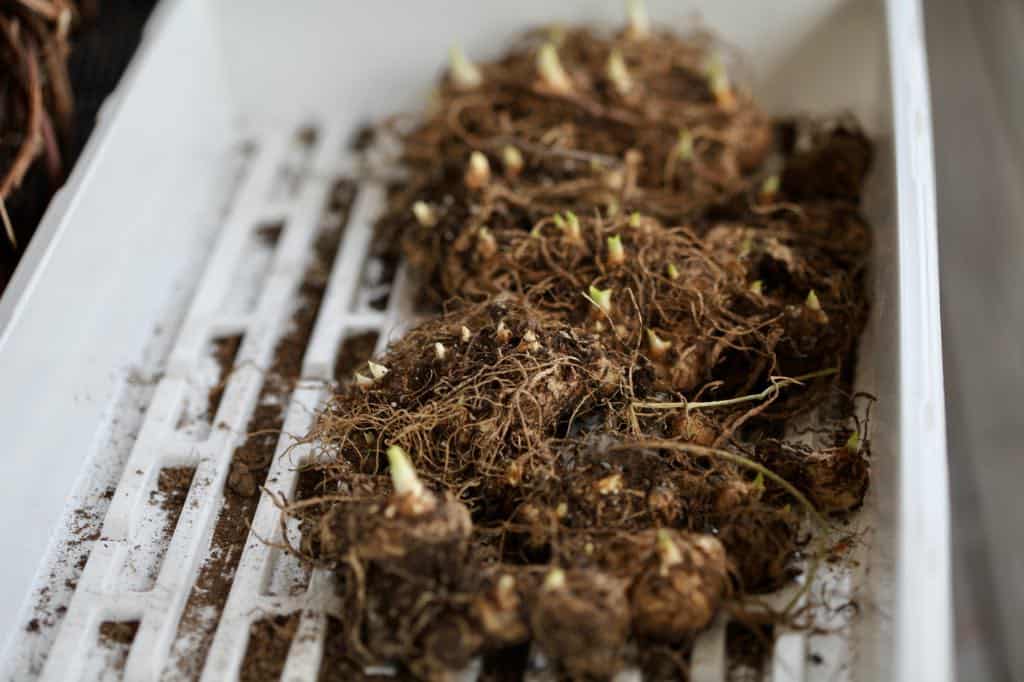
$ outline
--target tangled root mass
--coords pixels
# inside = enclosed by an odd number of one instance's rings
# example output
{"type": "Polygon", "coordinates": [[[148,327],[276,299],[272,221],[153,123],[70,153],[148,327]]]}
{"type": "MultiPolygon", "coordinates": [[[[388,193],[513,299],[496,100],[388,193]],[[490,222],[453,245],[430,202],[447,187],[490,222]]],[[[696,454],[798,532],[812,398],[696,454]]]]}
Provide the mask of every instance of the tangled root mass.
{"type": "Polygon", "coordinates": [[[857,208],[872,149],[854,122],[771,121],[743,89],[727,81],[711,36],[626,32],[608,37],[586,29],[566,29],[550,44],[541,32],[530,32],[503,58],[445,78],[425,120],[400,135],[407,180],[395,187],[377,233],[378,251],[398,243],[426,298],[448,310],[412,329],[339,391],[322,410],[308,439],[317,455],[310,466],[324,481],[319,498],[295,501],[285,509],[302,523],[301,557],[337,572],[349,612],[347,652],[360,662],[398,661],[419,678],[439,679],[478,656],[492,656],[532,642],[569,678],[607,678],[629,660],[646,661],[652,651],[684,652],[724,603],[784,585],[794,575],[793,557],[807,542],[806,516],[846,514],[860,506],[869,484],[869,444],[846,401],[857,338],[868,314],[863,272],[870,248],[870,230],[857,208]],[[785,439],[792,418],[836,401],[844,405],[819,446],[785,439]]]}

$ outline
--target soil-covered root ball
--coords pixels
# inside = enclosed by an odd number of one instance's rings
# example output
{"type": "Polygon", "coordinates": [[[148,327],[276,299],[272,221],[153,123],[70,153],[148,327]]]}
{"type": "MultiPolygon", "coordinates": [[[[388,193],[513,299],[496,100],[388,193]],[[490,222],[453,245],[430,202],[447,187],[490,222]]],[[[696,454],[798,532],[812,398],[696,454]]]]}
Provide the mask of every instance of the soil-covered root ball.
{"type": "Polygon", "coordinates": [[[870,142],[854,121],[840,121],[827,126],[819,125],[815,129],[798,131],[807,141],[803,148],[797,150],[787,159],[781,181],[782,190],[788,197],[796,199],[823,198],[855,202],[859,201],[866,176],[872,162],[873,150],[870,142]]]}
{"type": "Polygon", "coordinates": [[[395,445],[387,451],[394,491],[386,498],[333,507],[319,523],[321,560],[334,558],[347,593],[345,602],[353,615],[349,636],[368,663],[397,660],[426,677],[466,665],[482,646],[482,636],[462,605],[464,595],[472,591],[477,569],[469,558],[472,523],[467,508],[450,495],[440,495],[427,490],[414,471],[406,453],[395,445]]]}
{"type": "Polygon", "coordinates": [[[700,33],[682,38],[663,32],[653,32],[641,42],[623,35],[609,37],[582,28],[558,29],[556,38],[539,31],[525,35],[506,56],[492,63],[472,65],[461,52],[440,87],[426,120],[402,138],[402,162],[410,172],[410,182],[394,195],[379,230],[394,244],[408,237],[408,260],[432,284],[441,260],[464,227],[527,230],[545,214],[571,207],[578,214],[647,212],[675,222],[692,216],[724,196],[747,188],[751,172],[763,162],[773,147],[772,124],[745,90],[732,81],[711,37],[700,33]]]}
{"type": "Polygon", "coordinates": [[[550,441],[561,424],[587,403],[600,400],[605,392],[618,389],[622,360],[611,361],[598,341],[515,299],[499,298],[442,316],[414,328],[371,366],[361,380],[336,395],[322,412],[310,437],[319,447],[326,470],[336,466],[343,477],[346,467],[331,462],[343,462],[369,473],[379,469],[383,442],[400,445],[413,455],[416,468],[426,479],[442,482],[473,507],[503,505],[507,494],[549,469],[552,457],[550,441]]]}
{"type": "Polygon", "coordinates": [[[764,464],[803,492],[818,511],[825,513],[836,513],[847,512],[857,508],[862,504],[869,482],[869,464],[858,438],[854,436],[845,444],[827,448],[815,449],[805,445],[774,440],[765,440],[757,446],[756,455],[764,464]]]}
{"type": "MultiPolygon", "coordinates": [[[[624,563],[613,557],[620,555],[631,557],[646,551],[645,545],[636,546],[621,542],[624,538],[645,537],[646,530],[662,526],[702,532],[722,519],[751,507],[758,508],[765,488],[763,481],[734,463],[687,453],[666,454],[655,449],[603,434],[570,442],[559,441],[552,475],[523,490],[529,501],[520,507],[517,530],[528,535],[533,547],[550,546],[558,563],[571,566],[596,566],[626,576],[630,569],[612,568],[624,563]]],[[[653,552],[652,540],[646,546],[653,552]]]]}
{"type": "Polygon", "coordinates": [[[742,268],[731,254],[721,259],[687,228],[666,228],[654,219],[637,214],[612,217],[580,216],[570,211],[543,216],[529,233],[519,229],[490,229],[484,234],[467,227],[447,254],[440,278],[447,293],[478,299],[509,291],[528,298],[533,305],[586,332],[599,334],[605,344],[626,353],[639,352],[642,362],[652,370],[655,389],[689,391],[710,379],[717,364],[729,348],[749,348],[748,354],[768,356],[768,338],[758,330],[772,315],[754,309],[746,316],[736,313],[736,301],[750,297],[742,268]],[[481,249],[483,240],[491,246],[481,249]]]}
{"type": "MultiPolygon", "coordinates": [[[[743,283],[745,294],[735,299],[739,304],[733,309],[744,318],[764,323],[759,327],[759,338],[764,339],[773,361],[773,375],[796,376],[835,366],[847,358],[867,319],[867,303],[863,280],[863,258],[854,267],[836,258],[830,250],[798,234],[785,221],[763,221],[757,226],[723,222],[711,228],[706,237],[707,248],[716,258],[736,271],[743,283]]],[[[852,251],[844,251],[846,257],[854,258],[852,251]]]]}
{"type": "Polygon", "coordinates": [[[639,637],[670,643],[681,641],[708,625],[713,618],[728,581],[728,571],[725,550],[720,541],[709,535],[684,534],[666,529],[645,532],[645,539],[655,547],[642,573],[635,578],[630,591],[633,630],[639,637]]]}
{"type": "Polygon", "coordinates": [[[731,572],[738,582],[738,591],[750,593],[768,592],[783,586],[792,578],[792,561],[800,545],[801,517],[789,506],[780,508],[764,504],[752,503],[712,520],[719,539],[726,549],[731,572]]]}
{"type": "Polygon", "coordinates": [[[544,578],[532,609],[532,628],[535,642],[547,656],[557,662],[573,678],[594,677],[600,679],[610,679],[622,665],[624,649],[630,629],[630,609],[626,582],[597,570],[553,568],[544,578]]]}
{"type": "Polygon", "coordinates": [[[348,526],[351,533],[349,544],[358,558],[382,566],[393,566],[398,570],[425,575],[437,575],[465,562],[472,528],[472,522],[467,508],[450,494],[438,495],[426,489],[414,470],[407,454],[399,446],[390,446],[387,453],[394,492],[377,514],[369,518],[355,519],[361,523],[348,526]]]}
{"type": "Polygon", "coordinates": [[[602,435],[557,441],[557,458],[551,465],[551,475],[536,479],[522,489],[525,502],[518,508],[512,529],[534,550],[550,548],[557,562],[569,566],[607,566],[600,562],[617,551],[609,547],[613,538],[627,537],[658,525],[703,527],[725,482],[739,475],[730,464],[712,469],[701,467],[691,460],[665,458],[654,449],[631,447],[620,439],[602,435]]]}

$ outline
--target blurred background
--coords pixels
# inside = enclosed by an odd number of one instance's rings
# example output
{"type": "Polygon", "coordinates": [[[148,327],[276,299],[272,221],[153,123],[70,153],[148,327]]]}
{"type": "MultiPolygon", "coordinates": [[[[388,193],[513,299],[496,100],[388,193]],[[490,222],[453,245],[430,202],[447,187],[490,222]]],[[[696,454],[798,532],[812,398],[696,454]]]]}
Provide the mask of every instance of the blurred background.
{"type": "Polygon", "coordinates": [[[1024,68],[1024,4],[1014,0],[930,0],[924,2],[931,80],[937,186],[948,441],[953,512],[954,589],[960,680],[1024,680],[1024,583],[1024,506],[1019,486],[1024,476],[1024,448],[1016,431],[1022,424],[1021,394],[1024,389],[1024,187],[1024,68]]]}
{"type": "MultiPolygon", "coordinates": [[[[957,662],[960,680],[1024,680],[1024,582],[1024,505],[1019,488],[1024,477],[1024,450],[1019,433],[1024,380],[1024,160],[1024,4],[1016,0],[923,0],[931,77],[939,226],[948,436],[953,515],[957,662]]],[[[69,169],[88,138],[101,104],[116,84],[131,57],[153,4],[150,0],[107,0],[94,4],[75,36],[68,69],[75,97],[74,134],[64,166],[69,169]]],[[[9,206],[23,244],[46,207],[48,183],[44,175],[30,175],[17,201],[9,206]]],[[[0,261],[1,290],[15,262],[6,250],[0,261]]]]}

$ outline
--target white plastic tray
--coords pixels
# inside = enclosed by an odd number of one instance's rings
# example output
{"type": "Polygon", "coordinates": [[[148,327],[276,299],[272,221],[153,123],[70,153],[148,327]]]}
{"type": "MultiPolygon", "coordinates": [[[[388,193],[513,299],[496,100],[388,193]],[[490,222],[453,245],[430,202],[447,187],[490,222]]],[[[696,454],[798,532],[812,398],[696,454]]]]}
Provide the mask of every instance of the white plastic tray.
{"type": "MultiPolygon", "coordinates": [[[[103,620],[141,620],[122,672],[126,680],[155,680],[173,659],[176,622],[209,542],[231,451],[243,434],[275,339],[281,334],[331,180],[352,171],[343,142],[359,123],[421,105],[451,42],[460,41],[473,55],[493,56],[510,34],[528,25],[551,21],[621,22],[619,1],[419,2],[372,3],[164,0],[151,21],[141,47],[65,189],[56,197],[0,305],[0,431],[5,435],[5,473],[0,479],[0,557],[0,631],[6,641],[0,671],[6,679],[98,679],[122,674],[108,652],[95,652],[96,630],[103,620]],[[228,427],[187,439],[172,428],[183,403],[212,370],[203,351],[212,336],[244,330],[240,369],[232,375],[217,418],[228,427]],[[161,546],[149,494],[160,466],[197,466],[196,477],[173,537],[161,546]],[[255,275],[233,269],[254,229],[267,220],[286,219],[286,232],[255,275]],[[321,134],[294,196],[274,191],[281,172],[298,163],[290,140],[298,127],[313,120],[321,134]],[[258,149],[244,159],[238,153],[245,140],[258,149]],[[252,309],[225,303],[252,300],[252,309]]],[[[868,532],[859,570],[830,578],[829,585],[856,599],[861,615],[838,636],[812,639],[795,632],[779,638],[769,670],[771,679],[952,680],[948,512],[930,120],[920,8],[914,1],[800,0],[761,6],[743,2],[686,3],[649,1],[650,14],[663,23],[686,25],[699,7],[703,20],[749,55],[747,70],[762,100],[776,112],[853,110],[879,145],[866,208],[876,231],[873,316],[861,349],[858,387],[879,396],[873,427],[873,487],[860,521],[868,532]],[[824,652],[825,665],[807,665],[808,655],[824,652]]],[[[304,361],[304,382],[288,411],[285,431],[301,433],[329,375],[337,342],[350,329],[380,329],[382,343],[408,318],[400,275],[388,311],[374,311],[353,295],[381,188],[364,184],[335,264],[320,320],[304,361]]],[[[288,613],[308,604],[324,605],[328,576],[314,576],[306,593],[292,597],[267,588],[289,567],[251,536],[203,675],[209,681],[236,676],[251,621],[261,613],[288,613]]],[[[322,655],[324,618],[305,615],[288,656],[285,679],[314,679],[322,655]]],[[[722,628],[703,636],[694,655],[694,680],[723,680],[722,628]]],[[[264,538],[276,531],[275,509],[263,499],[253,527],[264,538]]],[[[295,460],[276,459],[277,489],[291,490],[295,460]]]]}

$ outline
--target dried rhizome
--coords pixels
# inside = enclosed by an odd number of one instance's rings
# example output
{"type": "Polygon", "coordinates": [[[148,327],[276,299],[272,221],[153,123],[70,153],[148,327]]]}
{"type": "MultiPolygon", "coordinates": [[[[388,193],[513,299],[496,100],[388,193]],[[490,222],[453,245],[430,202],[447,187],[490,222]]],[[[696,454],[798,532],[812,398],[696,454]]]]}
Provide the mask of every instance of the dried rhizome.
{"type": "Polygon", "coordinates": [[[323,407],[309,436],[321,494],[286,506],[302,527],[301,557],[337,573],[346,605],[346,653],[361,664],[392,662],[423,679],[440,679],[478,659],[523,662],[529,649],[544,656],[559,674],[572,679],[606,679],[627,664],[664,676],[666,660],[681,674],[694,637],[724,608],[739,619],[785,619],[790,613],[747,612],[748,595],[779,588],[801,570],[795,556],[814,556],[822,526],[860,506],[869,484],[869,444],[849,393],[856,343],[868,312],[863,280],[871,233],[857,208],[872,149],[853,121],[772,121],[730,76],[718,43],[704,32],[682,37],[651,27],[635,4],[628,27],[612,35],[564,26],[529,32],[495,62],[476,64],[457,48],[425,118],[401,135],[405,180],[393,187],[387,212],[378,225],[378,250],[399,247],[426,301],[445,311],[415,327],[359,372],[323,407]],[[793,424],[815,410],[828,413],[815,438],[790,439],[793,424]]]}

